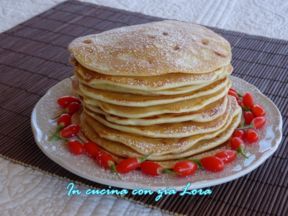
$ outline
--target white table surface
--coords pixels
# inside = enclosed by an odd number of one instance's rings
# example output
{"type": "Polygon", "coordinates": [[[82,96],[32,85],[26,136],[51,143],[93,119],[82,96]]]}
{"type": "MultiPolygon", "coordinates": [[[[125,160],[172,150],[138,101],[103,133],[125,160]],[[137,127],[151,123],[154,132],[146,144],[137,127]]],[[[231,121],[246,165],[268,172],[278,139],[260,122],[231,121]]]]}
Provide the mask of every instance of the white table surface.
{"type": "MultiPolygon", "coordinates": [[[[8,160],[0,158],[0,216],[11,215],[67,215],[71,216],[78,215],[115,215],[119,216],[124,215],[164,215],[165,213],[142,206],[129,201],[105,196],[99,197],[91,196],[69,197],[66,194],[66,181],[14,163],[8,160]]],[[[281,0],[176,0],[85,0],[85,1],[108,6],[127,10],[140,12],[145,14],[167,18],[196,22],[202,24],[264,36],[284,39],[288,39],[288,1],[281,0]]],[[[0,32],[4,31],[38,14],[63,1],[64,0],[0,0],[0,32]]]]}

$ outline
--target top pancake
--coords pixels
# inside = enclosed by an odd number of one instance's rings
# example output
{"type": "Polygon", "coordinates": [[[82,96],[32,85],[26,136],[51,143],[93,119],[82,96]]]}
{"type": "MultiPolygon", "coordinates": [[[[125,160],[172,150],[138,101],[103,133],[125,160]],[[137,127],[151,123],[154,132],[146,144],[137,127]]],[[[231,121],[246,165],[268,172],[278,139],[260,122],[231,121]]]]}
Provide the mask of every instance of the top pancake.
{"type": "Polygon", "coordinates": [[[102,74],[118,76],[154,76],[163,74],[178,73],[207,73],[229,65],[231,60],[231,48],[229,42],[219,35],[208,29],[199,25],[177,21],[167,20],[163,21],[125,27],[111,30],[98,34],[90,35],[78,38],[70,43],[69,49],[73,56],[80,64],[89,69],[102,74]]]}

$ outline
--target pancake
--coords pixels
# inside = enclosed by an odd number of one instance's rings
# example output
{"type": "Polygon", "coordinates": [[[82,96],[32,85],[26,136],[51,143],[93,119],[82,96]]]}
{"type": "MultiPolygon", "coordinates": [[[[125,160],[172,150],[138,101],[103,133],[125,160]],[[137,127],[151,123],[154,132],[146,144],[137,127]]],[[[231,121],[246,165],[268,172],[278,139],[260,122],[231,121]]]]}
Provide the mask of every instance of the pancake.
{"type": "MultiPolygon", "coordinates": [[[[168,123],[172,123],[183,122],[188,121],[203,122],[211,121],[223,115],[226,109],[228,99],[229,98],[225,97],[217,101],[204,107],[204,108],[194,112],[182,113],[171,114],[171,113],[155,116],[144,118],[136,118],[132,119],[119,117],[112,115],[110,115],[104,112],[100,109],[96,108],[92,111],[91,109],[90,112],[92,112],[97,113],[102,115],[105,116],[106,120],[113,123],[124,125],[139,125],[141,126],[168,123]]],[[[88,109],[89,112],[89,108],[85,108],[88,109]]]]}
{"type": "Polygon", "coordinates": [[[137,152],[131,148],[123,144],[105,139],[99,137],[97,133],[93,132],[92,128],[84,121],[83,120],[83,124],[85,124],[84,130],[81,131],[85,133],[78,136],[83,140],[87,141],[91,141],[95,143],[102,148],[110,153],[114,156],[119,159],[123,158],[132,157],[142,157],[143,155],[137,152]],[[90,138],[88,138],[87,134],[91,134],[90,138]]]}
{"type": "Polygon", "coordinates": [[[160,124],[145,126],[128,126],[111,123],[105,119],[102,115],[96,114],[86,109],[82,112],[85,112],[89,118],[93,118],[99,122],[107,127],[118,130],[124,132],[135,134],[147,137],[162,138],[180,138],[194,135],[198,134],[209,133],[220,129],[226,122],[229,116],[231,109],[231,103],[226,108],[226,109],[223,115],[212,121],[206,122],[200,122],[188,121],[176,123],[164,124],[160,124]]]}
{"type": "MultiPolygon", "coordinates": [[[[151,138],[144,137],[122,132],[106,127],[98,122],[94,119],[85,117],[85,114],[82,114],[81,119],[81,126],[84,133],[90,140],[94,141],[100,145],[95,137],[101,137],[101,139],[110,141],[118,143],[118,148],[123,145],[131,149],[139,154],[143,155],[152,154],[150,159],[159,159],[164,160],[168,158],[167,155],[171,154],[175,156],[170,156],[168,157],[176,158],[180,156],[185,154],[191,147],[193,151],[198,153],[202,151],[193,149],[192,147],[202,140],[212,139],[218,136],[222,133],[221,137],[229,137],[229,133],[226,132],[229,127],[234,131],[239,124],[241,119],[241,108],[238,106],[232,106],[235,110],[230,112],[231,114],[222,128],[212,133],[204,134],[200,134],[184,138],[179,139],[151,138]],[[224,135],[228,134],[227,136],[224,135]]],[[[216,139],[213,139],[215,143],[220,144],[228,140],[221,139],[221,141],[216,142],[216,139]]],[[[210,149],[210,145],[203,147],[204,150],[210,149]]],[[[102,147],[105,148],[105,141],[102,141],[103,145],[102,147]]],[[[213,148],[217,144],[211,144],[213,148]]],[[[126,155],[130,152],[125,150],[126,155]]],[[[113,151],[113,149],[109,149],[109,151],[113,151]]],[[[110,143],[110,148],[112,145],[114,145],[110,143]]]]}
{"type": "Polygon", "coordinates": [[[170,20],[163,21],[124,27],[110,30],[97,34],[89,35],[77,38],[70,43],[68,48],[75,59],[84,67],[102,74],[117,76],[154,76],[163,74],[180,73],[202,74],[214,71],[230,64],[231,60],[231,48],[229,42],[219,35],[201,25],[170,20]]]}
{"type": "Polygon", "coordinates": [[[156,96],[144,96],[139,97],[139,95],[124,93],[118,93],[109,91],[105,91],[97,89],[92,88],[81,84],[79,86],[79,95],[92,101],[95,99],[99,101],[105,102],[111,104],[122,106],[140,107],[144,107],[172,103],[195,98],[199,98],[208,95],[212,94],[223,89],[228,86],[230,81],[227,77],[223,79],[218,81],[198,90],[184,94],[178,95],[156,96]]]}
{"type": "Polygon", "coordinates": [[[129,93],[133,92],[133,94],[142,95],[147,95],[151,96],[160,95],[174,95],[183,94],[187,93],[192,92],[201,88],[203,88],[221,79],[225,78],[229,74],[224,74],[219,76],[218,76],[216,80],[206,82],[203,84],[187,85],[189,86],[178,87],[174,88],[151,91],[147,90],[132,89],[130,88],[120,87],[116,85],[106,84],[102,84],[100,83],[96,85],[91,85],[88,83],[80,79],[78,79],[79,84],[82,84],[90,87],[96,89],[108,91],[120,93],[129,93]]]}
{"type": "Polygon", "coordinates": [[[128,107],[110,104],[96,100],[88,100],[84,97],[83,99],[85,106],[90,110],[94,111],[95,107],[100,109],[109,114],[121,117],[132,118],[142,118],[154,116],[169,113],[180,113],[191,112],[196,111],[210,104],[219,100],[227,95],[230,85],[221,90],[220,90],[212,94],[202,97],[168,104],[160,105],[145,107],[128,107]]]}
{"type": "MultiPolygon", "coordinates": [[[[173,167],[174,163],[181,159],[185,159],[202,158],[199,154],[205,152],[206,156],[208,151],[213,150],[218,146],[223,144],[223,143],[227,142],[232,135],[235,129],[239,124],[241,120],[241,115],[239,114],[234,117],[234,118],[230,125],[226,129],[226,130],[214,137],[210,139],[205,139],[198,142],[188,149],[183,152],[177,154],[173,154],[155,155],[153,153],[149,156],[149,160],[153,160],[158,162],[165,167],[173,167]]],[[[119,159],[130,157],[141,157],[145,155],[139,153],[131,148],[121,143],[112,141],[106,139],[100,138],[97,134],[93,133],[93,141],[106,150],[119,159]]],[[[88,124],[85,128],[85,132],[89,132],[90,129],[88,124]]]]}
{"type": "Polygon", "coordinates": [[[189,88],[191,91],[195,89],[199,86],[204,86],[224,77],[225,77],[231,73],[234,68],[230,65],[220,68],[215,71],[203,74],[188,74],[182,73],[166,74],[158,76],[141,76],[143,77],[116,76],[104,75],[87,69],[82,66],[78,63],[74,61],[76,66],[75,70],[75,74],[81,83],[85,84],[90,87],[105,90],[119,92],[131,92],[131,90],[136,91],[140,94],[169,94],[166,92],[170,92],[170,94],[176,94],[179,92],[189,92],[189,88]],[[170,91],[167,89],[171,89],[170,91]]]}

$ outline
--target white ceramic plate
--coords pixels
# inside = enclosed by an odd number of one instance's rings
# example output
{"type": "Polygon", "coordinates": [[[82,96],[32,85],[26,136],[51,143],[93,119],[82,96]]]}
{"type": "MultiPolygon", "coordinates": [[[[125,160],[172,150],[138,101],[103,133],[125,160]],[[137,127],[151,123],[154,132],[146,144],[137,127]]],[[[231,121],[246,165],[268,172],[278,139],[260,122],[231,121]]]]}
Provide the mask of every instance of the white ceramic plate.
{"type": "Polygon", "coordinates": [[[116,175],[99,167],[93,160],[84,155],[79,156],[75,156],[68,152],[63,142],[59,141],[55,142],[48,141],[48,138],[55,129],[55,124],[50,120],[60,110],[56,102],[57,98],[66,95],[71,95],[71,79],[66,79],[53,86],[39,101],[34,108],[31,118],[31,122],[35,140],[39,147],[44,153],[48,157],[66,169],[77,175],[95,182],[116,187],[131,189],[140,188],[148,188],[154,190],[162,188],[173,188],[181,191],[188,181],[192,183],[190,189],[203,188],[221,184],[238,178],[254,170],[273,154],[279,146],[282,136],[282,120],[281,115],[278,109],[272,101],[261,93],[256,87],[237,77],[231,77],[234,87],[241,93],[249,91],[254,95],[255,101],[265,107],[267,115],[267,121],[265,129],[261,130],[260,137],[260,142],[247,147],[249,157],[245,159],[239,156],[237,160],[226,166],[223,172],[217,173],[211,173],[203,171],[199,171],[193,176],[185,178],[174,177],[170,175],[162,175],[158,177],[151,177],[144,175],[139,171],[135,171],[122,176],[121,179],[116,175]]]}

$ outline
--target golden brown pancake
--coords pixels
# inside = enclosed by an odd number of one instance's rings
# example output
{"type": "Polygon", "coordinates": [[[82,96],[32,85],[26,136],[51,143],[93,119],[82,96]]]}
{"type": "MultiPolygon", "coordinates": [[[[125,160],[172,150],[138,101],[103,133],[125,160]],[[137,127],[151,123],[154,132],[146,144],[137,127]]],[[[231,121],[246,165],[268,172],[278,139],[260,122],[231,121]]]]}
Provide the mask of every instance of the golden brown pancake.
{"type": "Polygon", "coordinates": [[[94,89],[85,85],[79,84],[79,95],[80,95],[88,100],[96,100],[107,103],[116,105],[134,107],[147,107],[157,105],[166,104],[197,98],[203,97],[207,95],[213,94],[213,93],[223,89],[230,85],[230,80],[226,77],[211,84],[207,86],[191,92],[183,94],[175,95],[169,95],[155,96],[143,95],[141,96],[129,93],[121,93],[109,91],[94,89]]]}
{"type": "Polygon", "coordinates": [[[189,74],[181,73],[165,74],[157,76],[140,76],[142,77],[120,76],[104,75],[91,70],[87,69],[74,60],[75,70],[75,74],[77,78],[82,83],[93,88],[118,92],[126,92],[137,91],[138,94],[149,94],[147,95],[156,94],[158,95],[163,94],[170,94],[174,95],[183,92],[183,93],[198,89],[214,82],[225,77],[231,73],[234,68],[230,65],[218,69],[212,72],[201,74],[189,74]]]}
{"type": "Polygon", "coordinates": [[[211,121],[219,117],[224,114],[228,101],[228,97],[224,97],[219,100],[211,104],[210,104],[199,110],[194,112],[178,113],[171,113],[160,115],[144,118],[125,118],[107,114],[99,108],[96,108],[91,111],[88,107],[84,108],[93,112],[105,116],[106,120],[113,123],[124,125],[136,125],[143,126],[167,123],[172,123],[183,122],[188,121],[203,122],[211,121]]]}
{"type": "Polygon", "coordinates": [[[164,104],[152,106],[142,107],[129,107],[112,104],[107,103],[96,100],[90,100],[86,98],[83,98],[84,103],[90,110],[94,110],[95,107],[100,108],[105,112],[117,116],[131,118],[142,118],[149,117],[157,115],[172,113],[180,113],[191,112],[196,111],[226,96],[228,92],[230,86],[226,87],[212,94],[201,97],[168,104],[164,104]]]}
{"type": "Polygon", "coordinates": [[[181,152],[183,151],[192,144],[194,144],[197,140],[205,138],[208,134],[215,134],[215,136],[230,122],[232,121],[233,117],[241,112],[241,108],[237,104],[234,98],[231,98],[231,107],[229,110],[227,121],[214,133],[213,132],[196,134],[185,138],[156,138],[146,137],[139,135],[133,133],[125,132],[112,128],[106,126],[101,123],[93,118],[87,116],[85,112],[82,113],[81,120],[81,126],[85,134],[85,128],[88,123],[93,132],[86,134],[89,139],[93,140],[93,133],[97,133],[101,138],[107,139],[113,141],[119,142],[135,150],[140,153],[145,154],[151,153],[151,151],[155,154],[161,154],[173,152],[181,152]]]}
{"type": "Polygon", "coordinates": [[[129,126],[112,123],[106,120],[102,115],[96,114],[86,109],[83,111],[88,118],[92,118],[96,120],[100,123],[106,126],[120,131],[139,135],[148,137],[161,138],[180,138],[190,136],[197,134],[209,133],[220,129],[226,122],[229,116],[229,112],[231,111],[231,104],[229,103],[223,115],[220,116],[212,121],[202,122],[188,121],[176,123],[169,123],[152,125],[144,126],[136,126],[138,125],[129,126]]]}
{"type": "Polygon", "coordinates": [[[81,126],[86,137],[102,146],[105,149],[111,152],[122,157],[140,155],[152,154],[150,159],[157,160],[177,159],[185,157],[189,157],[193,155],[213,148],[225,142],[229,139],[235,128],[239,125],[241,118],[241,109],[238,107],[233,107],[237,109],[230,116],[227,122],[220,130],[210,133],[204,134],[200,134],[180,139],[148,138],[142,136],[134,135],[111,129],[105,126],[93,119],[86,118],[84,113],[81,118],[81,126]]]}

